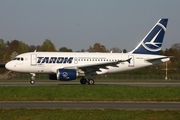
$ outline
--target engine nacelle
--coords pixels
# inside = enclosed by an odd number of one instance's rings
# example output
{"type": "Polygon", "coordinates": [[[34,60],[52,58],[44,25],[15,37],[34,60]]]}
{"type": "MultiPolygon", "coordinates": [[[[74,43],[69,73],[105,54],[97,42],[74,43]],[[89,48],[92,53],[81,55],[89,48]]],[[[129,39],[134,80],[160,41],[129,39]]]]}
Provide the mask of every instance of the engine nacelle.
{"type": "Polygon", "coordinates": [[[78,72],[76,70],[70,69],[58,69],[57,72],[57,74],[49,74],[49,79],[52,80],[60,80],[65,81],[68,80],[66,81],[71,80],[75,80],[78,76],[78,72]]]}
{"type": "Polygon", "coordinates": [[[58,69],[57,72],[57,79],[60,80],[64,81],[69,80],[75,80],[78,76],[78,72],[76,70],[70,69],[58,69]]]}

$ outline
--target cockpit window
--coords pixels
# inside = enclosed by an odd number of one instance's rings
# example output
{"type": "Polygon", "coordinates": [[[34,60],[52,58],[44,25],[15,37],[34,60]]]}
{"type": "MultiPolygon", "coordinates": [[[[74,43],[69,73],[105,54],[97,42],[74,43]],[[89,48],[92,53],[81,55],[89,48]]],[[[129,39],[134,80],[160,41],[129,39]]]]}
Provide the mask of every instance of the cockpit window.
{"type": "Polygon", "coordinates": [[[13,60],[17,60],[16,56],[13,60]]]}
{"type": "Polygon", "coordinates": [[[16,57],[12,60],[24,61],[24,58],[22,57],[16,57]]]}

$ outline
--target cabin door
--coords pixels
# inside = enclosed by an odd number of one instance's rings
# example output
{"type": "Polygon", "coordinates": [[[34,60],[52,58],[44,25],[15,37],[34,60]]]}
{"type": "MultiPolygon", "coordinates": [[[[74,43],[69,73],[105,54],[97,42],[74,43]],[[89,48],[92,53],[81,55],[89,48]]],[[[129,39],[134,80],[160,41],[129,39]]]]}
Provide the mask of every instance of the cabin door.
{"type": "Polygon", "coordinates": [[[130,59],[129,65],[127,66],[131,67],[134,67],[134,56],[133,55],[129,55],[128,58],[129,59],[130,59]]]}
{"type": "Polygon", "coordinates": [[[37,55],[35,54],[31,54],[31,66],[36,66],[37,64],[37,55]]]}

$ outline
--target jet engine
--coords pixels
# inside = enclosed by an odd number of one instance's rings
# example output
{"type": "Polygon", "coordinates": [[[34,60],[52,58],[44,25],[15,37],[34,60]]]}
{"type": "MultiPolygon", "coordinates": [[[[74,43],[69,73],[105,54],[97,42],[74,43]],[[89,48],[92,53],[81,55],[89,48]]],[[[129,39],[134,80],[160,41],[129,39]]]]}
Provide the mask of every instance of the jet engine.
{"type": "Polygon", "coordinates": [[[58,69],[56,74],[49,74],[49,79],[54,80],[60,80],[64,81],[75,80],[78,76],[78,72],[76,70],[70,69],[58,69]]]}

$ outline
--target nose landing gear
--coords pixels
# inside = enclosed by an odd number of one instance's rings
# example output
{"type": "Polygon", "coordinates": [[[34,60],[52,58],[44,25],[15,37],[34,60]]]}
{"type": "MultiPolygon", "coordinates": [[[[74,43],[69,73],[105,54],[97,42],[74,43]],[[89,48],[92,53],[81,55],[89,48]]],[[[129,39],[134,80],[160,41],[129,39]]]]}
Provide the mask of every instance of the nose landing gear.
{"type": "Polygon", "coordinates": [[[30,84],[35,84],[35,78],[36,74],[34,73],[30,73],[31,77],[30,84]]]}

